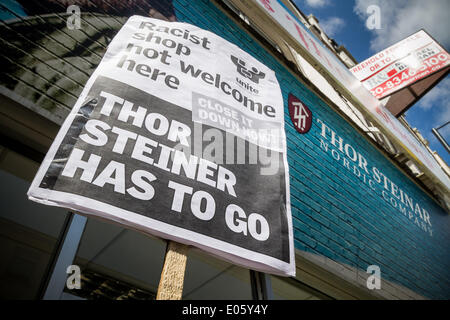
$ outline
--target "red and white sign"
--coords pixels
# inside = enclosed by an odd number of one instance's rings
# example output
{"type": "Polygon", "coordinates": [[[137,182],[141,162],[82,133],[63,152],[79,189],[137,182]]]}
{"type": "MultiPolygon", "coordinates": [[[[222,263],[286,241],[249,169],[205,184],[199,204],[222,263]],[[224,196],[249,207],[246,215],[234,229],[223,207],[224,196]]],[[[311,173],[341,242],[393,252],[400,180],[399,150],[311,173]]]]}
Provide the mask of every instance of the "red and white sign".
{"type": "Polygon", "coordinates": [[[312,113],[308,107],[295,96],[290,93],[288,98],[288,102],[290,117],[293,124],[295,128],[300,134],[304,134],[308,132],[311,128],[312,122],[312,113]]]}
{"type": "Polygon", "coordinates": [[[446,67],[450,64],[450,56],[446,51],[423,30],[422,30],[382,51],[350,69],[351,71],[376,98],[381,99],[434,73],[446,67]]]}

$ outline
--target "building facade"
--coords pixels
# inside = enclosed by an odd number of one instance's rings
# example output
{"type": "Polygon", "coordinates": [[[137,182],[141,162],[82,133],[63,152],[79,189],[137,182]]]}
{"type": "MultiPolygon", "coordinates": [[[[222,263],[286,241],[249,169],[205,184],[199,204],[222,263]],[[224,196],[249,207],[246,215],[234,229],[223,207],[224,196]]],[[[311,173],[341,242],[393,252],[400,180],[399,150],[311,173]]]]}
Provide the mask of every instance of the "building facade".
{"type": "MultiPolygon", "coordinates": [[[[212,1],[202,0],[133,1],[126,7],[119,1],[72,1],[80,10],[80,26],[76,25],[77,12],[67,10],[70,1],[49,0],[45,1],[10,1],[1,5],[1,55],[3,70],[0,80],[0,166],[2,207],[0,211],[0,249],[2,256],[0,264],[0,298],[8,299],[153,299],[157,289],[165,252],[166,242],[95,218],[87,218],[60,208],[46,207],[29,201],[25,196],[31,180],[65,117],[70,111],[88,78],[100,61],[108,43],[128,17],[136,14],[189,23],[210,31],[233,43],[275,71],[283,95],[285,115],[297,273],[296,278],[284,278],[258,273],[220,260],[194,249],[189,250],[183,295],[186,299],[450,299],[450,223],[447,204],[449,189],[435,188],[412,171],[407,158],[401,160],[395,146],[336,89],[318,74],[314,67],[283,39],[283,34],[273,34],[256,24],[252,14],[265,15],[263,10],[256,11],[258,1],[212,1]],[[293,96],[308,108],[312,117],[310,131],[301,133],[295,129],[289,110],[289,99],[293,96]],[[79,266],[81,273],[81,290],[65,286],[70,266],[79,266]],[[374,266],[380,272],[381,288],[368,287],[374,266]]],[[[266,7],[276,2],[288,10],[290,17],[316,30],[311,36],[320,36],[317,20],[303,16],[289,1],[260,1],[266,7]]],[[[350,54],[325,37],[320,41],[348,68],[354,60],[350,54]]]]}

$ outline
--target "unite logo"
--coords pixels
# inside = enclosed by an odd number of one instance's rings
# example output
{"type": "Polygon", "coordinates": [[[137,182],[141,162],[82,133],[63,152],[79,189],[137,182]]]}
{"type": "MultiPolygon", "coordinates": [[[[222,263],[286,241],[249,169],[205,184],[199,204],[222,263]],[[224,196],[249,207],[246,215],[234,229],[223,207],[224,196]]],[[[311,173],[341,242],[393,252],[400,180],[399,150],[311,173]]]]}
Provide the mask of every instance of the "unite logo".
{"type": "Polygon", "coordinates": [[[295,96],[290,93],[288,99],[288,105],[290,117],[293,124],[298,133],[304,134],[310,130],[312,123],[312,113],[308,107],[295,96]]]}
{"type": "Polygon", "coordinates": [[[235,64],[237,68],[237,72],[241,75],[247,78],[256,84],[259,84],[259,80],[265,78],[265,73],[261,71],[254,67],[250,68],[246,66],[246,62],[232,55],[231,54],[231,59],[234,64],[235,64]]]}

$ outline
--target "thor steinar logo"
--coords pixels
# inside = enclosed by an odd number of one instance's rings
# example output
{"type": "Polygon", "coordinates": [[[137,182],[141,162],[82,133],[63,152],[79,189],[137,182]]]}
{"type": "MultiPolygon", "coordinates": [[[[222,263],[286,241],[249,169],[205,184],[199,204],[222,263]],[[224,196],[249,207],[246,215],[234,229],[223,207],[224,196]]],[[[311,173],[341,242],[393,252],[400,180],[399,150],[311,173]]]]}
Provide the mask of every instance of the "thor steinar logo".
{"type": "Polygon", "coordinates": [[[295,96],[290,93],[288,99],[288,104],[290,117],[293,124],[297,132],[303,134],[307,133],[311,129],[312,121],[312,113],[308,107],[295,96]]]}
{"type": "Polygon", "coordinates": [[[371,164],[363,154],[344,137],[341,136],[322,120],[317,117],[316,121],[321,128],[320,137],[320,149],[329,155],[335,161],[348,170],[349,173],[354,175],[359,181],[367,186],[372,190],[371,195],[375,195],[382,198],[387,204],[396,209],[420,229],[432,236],[433,234],[430,212],[421,203],[421,198],[417,199],[412,196],[409,188],[404,189],[381,169],[371,164]]]}
{"type": "MultiPolygon", "coordinates": [[[[237,72],[244,77],[256,84],[259,84],[259,80],[265,78],[265,73],[259,70],[255,67],[248,68],[243,60],[231,55],[231,61],[235,64],[237,68],[237,72]]],[[[252,87],[252,85],[236,77],[236,80],[239,85],[251,92],[257,94],[259,93],[257,89],[252,87]]]]}

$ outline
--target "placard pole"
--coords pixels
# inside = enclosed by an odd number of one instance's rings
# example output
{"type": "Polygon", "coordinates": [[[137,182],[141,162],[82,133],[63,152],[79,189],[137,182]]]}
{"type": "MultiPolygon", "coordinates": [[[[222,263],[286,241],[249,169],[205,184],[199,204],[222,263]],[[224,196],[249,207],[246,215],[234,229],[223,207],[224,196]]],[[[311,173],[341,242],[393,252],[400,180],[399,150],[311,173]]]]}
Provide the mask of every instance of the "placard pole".
{"type": "Polygon", "coordinates": [[[182,296],[187,258],[187,252],[189,248],[188,246],[183,244],[172,241],[168,241],[166,253],[163,267],[157,293],[156,300],[181,300],[182,296]]]}

